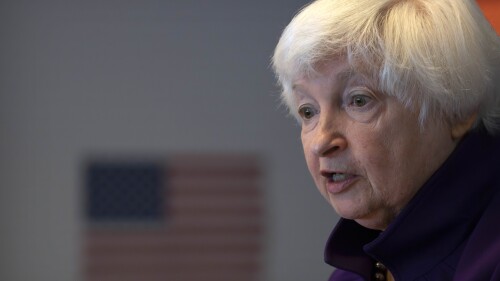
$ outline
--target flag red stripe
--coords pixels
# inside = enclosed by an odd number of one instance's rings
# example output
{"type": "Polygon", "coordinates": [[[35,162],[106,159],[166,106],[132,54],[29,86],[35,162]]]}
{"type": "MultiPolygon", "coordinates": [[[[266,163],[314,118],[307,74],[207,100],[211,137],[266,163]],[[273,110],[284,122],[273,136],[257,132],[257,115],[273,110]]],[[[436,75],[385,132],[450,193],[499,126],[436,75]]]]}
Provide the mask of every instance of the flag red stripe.
{"type": "Polygon", "coordinates": [[[192,281],[190,280],[214,281],[228,280],[237,281],[253,281],[258,279],[254,269],[245,270],[241,269],[233,270],[230,268],[226,268],[223,270],[219,269],[213,270],[197,270],[183,269],[176,272],[172,272],[169,270],[161,270],[150,272],[142,272],[136,273],[128,272],[88,273],[85,280],[92,281],[136,281],[140,280],[153,281],[192,281]]]}

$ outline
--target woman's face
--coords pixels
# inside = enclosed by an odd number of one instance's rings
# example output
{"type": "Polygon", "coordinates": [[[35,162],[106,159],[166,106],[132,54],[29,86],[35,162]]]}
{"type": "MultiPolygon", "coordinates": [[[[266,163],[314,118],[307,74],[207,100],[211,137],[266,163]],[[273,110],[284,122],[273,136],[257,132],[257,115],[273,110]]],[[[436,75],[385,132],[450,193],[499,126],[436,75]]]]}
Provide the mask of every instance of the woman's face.
{"type": "Polygon", "coordinates": [[[404,107],[397,99],[376,91],[370,82],[362,76],[351,71],[345,62],[333,61],[320,67],[319,75],[295,81],[293,94],[296,101],[294,109],[301,117],[302,128],[301,137],[307,165],[317,187],[321,193],[341,217],[355,220],[363,226],[374,229],[385,229],[388,225],[438,167],[444,162],[456,145],[449,126],[445,122],[433,123],[427,122],[423,128],[419,125],[418,116],[414,111],[404,107]]]}

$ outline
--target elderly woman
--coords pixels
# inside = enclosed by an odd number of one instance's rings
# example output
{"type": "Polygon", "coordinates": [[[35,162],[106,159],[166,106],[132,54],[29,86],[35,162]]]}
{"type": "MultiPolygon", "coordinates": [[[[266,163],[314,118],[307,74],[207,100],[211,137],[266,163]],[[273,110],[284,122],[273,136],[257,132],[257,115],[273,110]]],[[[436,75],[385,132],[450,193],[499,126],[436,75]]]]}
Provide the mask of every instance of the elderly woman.
{"type": "Polygon", "coordinates": [[[325,261],[337,269],[329,280],[500,280],[500,140],[500,89],[494,83],[499,81],[500,51],[499,39],[473,0],[318,0],[305,7],[291,22],[284,31],[274,53],[273,65],[282,89],[283,100],[301,125],[301,138],[308,168],[319,191],[341,217],[330,237],[325,250],[325,261]]]}

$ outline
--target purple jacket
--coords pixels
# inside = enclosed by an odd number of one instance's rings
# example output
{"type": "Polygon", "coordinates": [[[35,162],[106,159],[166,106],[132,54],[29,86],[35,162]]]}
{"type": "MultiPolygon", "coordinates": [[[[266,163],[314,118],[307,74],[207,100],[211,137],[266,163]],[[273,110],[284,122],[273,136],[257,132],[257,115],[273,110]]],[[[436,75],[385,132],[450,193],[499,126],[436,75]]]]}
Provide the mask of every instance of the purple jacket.
{"type": "Polygon", "coordinates": [[[461,142],[447,160],[424,185],[410,202],[384,232],[375,231],[363,227],[351,220],[341,219],[331,234],[325,250],[325,261],[338,269],[330,276],[330,281],[349,281],[374,280],[374,263],[378,261],[385,265],[392,273],[396,281],[432,280],[479,281],[500,281],[500,137],[492,137],[483,132],[470,132],[461,142]]]}

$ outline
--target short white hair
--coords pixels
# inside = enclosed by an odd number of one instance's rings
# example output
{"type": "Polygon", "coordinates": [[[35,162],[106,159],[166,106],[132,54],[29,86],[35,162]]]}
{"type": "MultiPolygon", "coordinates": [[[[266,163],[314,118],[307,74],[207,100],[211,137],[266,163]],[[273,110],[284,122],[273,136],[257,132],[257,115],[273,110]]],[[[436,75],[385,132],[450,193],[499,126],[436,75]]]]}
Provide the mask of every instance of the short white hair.
{"type": "Polygon", "coordinates": [[[478,115],[476,125],[482,123],[489,133],[500,132],[500,39],[480,10],[474,0],[317,0],[302,9],[285,29],[277,45],[273,58],[273,67],[282,88],[282,99],[292,110],[293,102],[292,85],[296,79],[315,75],[318,64],[341,58],[346,59],[353,70],[371,78],[380,91],[398,98],[404,105],[418,110],[422,126],[427,119],[446,120],[452,123],[463,121],[477,111],[478,115]]]}

